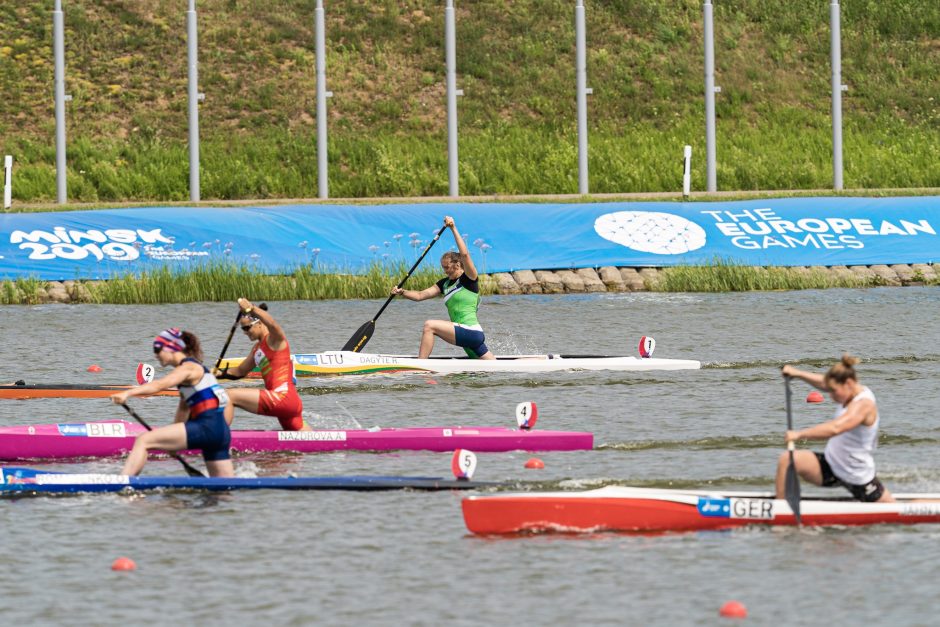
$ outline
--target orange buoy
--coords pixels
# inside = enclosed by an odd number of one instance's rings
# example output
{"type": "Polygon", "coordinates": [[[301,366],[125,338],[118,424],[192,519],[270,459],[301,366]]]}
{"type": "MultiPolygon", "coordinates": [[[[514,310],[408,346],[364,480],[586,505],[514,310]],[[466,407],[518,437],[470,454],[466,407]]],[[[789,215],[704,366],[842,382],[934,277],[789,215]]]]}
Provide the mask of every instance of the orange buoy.
{"type": "Polygon", "coordinates": [[[721,616],[731,618],[746,618],[747,614],[746,607],[741,603],[735,600],[731,600],[722,605],[719,611],[721,616]]]}
{"type": "Polygon", "coordinates": [[[818,391],[811,391],[806,398],[806,403],[819,403],[824,402],[824,397],[822,393],[818,391]]]}
{"type": "Polygon", "coordinates": [[[545,465],[541,459],[533,457],[526,461],[524,465],[525,469],[543,469],[545,465]]]}
{"type": "Polygon", "coordinates": [[[115,571],[131,571],[136,569],[136,564],[132,559],[122,556],[115,559],[110,568],[115,571]]]}
{"type": "Polygon", "coordinates": [[[102,371],[102,369],[99,365],[95,364],[91,364],[87,369],[88,372],[96,373],[102,371]]]}

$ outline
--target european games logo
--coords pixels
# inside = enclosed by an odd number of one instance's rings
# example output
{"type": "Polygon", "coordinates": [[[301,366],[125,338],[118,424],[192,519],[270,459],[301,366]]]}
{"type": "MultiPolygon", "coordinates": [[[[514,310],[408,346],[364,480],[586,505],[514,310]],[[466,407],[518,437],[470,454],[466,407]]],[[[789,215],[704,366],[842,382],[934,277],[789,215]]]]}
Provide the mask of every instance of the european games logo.
{"type": "Polygon", "coordinates": [[[621,211],[600,216],[595,220],[594,229],[601,237],[634,250],[641,252],[665,255],[677,255],[696,250],[704,246],[706,242],[706,233],[702,227],[678,215],[659,212],[635,211],[621,211]]]}

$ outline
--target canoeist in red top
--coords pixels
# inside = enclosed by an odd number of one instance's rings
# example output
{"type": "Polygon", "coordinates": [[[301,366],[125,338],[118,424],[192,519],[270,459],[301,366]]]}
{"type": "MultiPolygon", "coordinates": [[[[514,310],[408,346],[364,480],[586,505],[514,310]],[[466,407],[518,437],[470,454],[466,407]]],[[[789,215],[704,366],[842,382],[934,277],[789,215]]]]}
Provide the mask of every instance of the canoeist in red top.
{"type": "Polygon", "coordinates": [[[293,365],[289,345],[283,330],[268,312],[265,305],[255,306],[244,297],[237,300],[243,314],[239,321],[241,328],[255,344],[247,358],[236,366],[225,369],[218,374],[218,379],[241,379],[251,372],[256,366],[260,369],[265,385],[264,389],[246,388],[228,388],[228,394],[233,404],[252,413],[277,417],[283,430],[296,431],[311,430],[302,417],[303,404],[295,388],[293,365]]]}

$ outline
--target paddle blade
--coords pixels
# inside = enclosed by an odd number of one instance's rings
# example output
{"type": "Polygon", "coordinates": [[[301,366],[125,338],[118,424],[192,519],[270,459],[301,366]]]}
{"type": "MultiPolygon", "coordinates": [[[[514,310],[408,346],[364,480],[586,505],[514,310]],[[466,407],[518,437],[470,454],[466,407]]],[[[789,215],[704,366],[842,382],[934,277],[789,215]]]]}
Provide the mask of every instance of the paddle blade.
{"type": "Polygon", "coordinates": [[[189,476],[194,477],[199,477],[204,478],[207,476],[199,470],[192,466],[187,462],[180,456],[175,454],[170,455],[181,463],[189,476]]]}
{"type": "Polygon", "coordinates": [[[364,347],[371,337],[375,329],[375,320],[370,320],[370,321],[362,325],[345,344],[341,350],[346,351],[358,352],[364,347]]]}
{"type": "Polygon", "coordinates": [[[648,336],[644,336],[640,338],[638,349],[641,358],[651,358],[655,349],[655,342],[654,338],[648,336]]]}
{"type": "Polygon", "coordinates": [[[523,430],[529,430],[533,428],[538,418],[538,414],[537,405],[533,402],[522,402],[517,405],[516,410],[516,418],[519,428],[523,430]]]}
{"type": "Polygon", "coordinates": [[[796,520],[797,525],[801,525],[800,499],[801,500],[799,477],[795,466],[794,459],[793,443],[791,442],[789,446],[789,464],[785,479],[785,492],[786,500],[793,512],[796,520]]]}
{"type": "Polygon", "coordinates": [[[464,449],[455,449],[452,459],[452,471],[455,477],[459,480],[467,480],[471,479],[475,471],[477,462],[476,455],[471,451],[464,449]]]}

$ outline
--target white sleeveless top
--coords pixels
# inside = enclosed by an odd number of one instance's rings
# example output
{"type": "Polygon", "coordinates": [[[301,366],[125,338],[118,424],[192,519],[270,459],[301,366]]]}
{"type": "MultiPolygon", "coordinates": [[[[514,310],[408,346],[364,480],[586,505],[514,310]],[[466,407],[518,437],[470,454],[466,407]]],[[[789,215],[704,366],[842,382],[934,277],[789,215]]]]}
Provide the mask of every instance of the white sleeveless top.
{"type": "MultiPolygon", "coordinates": [[[[875,466],[872,454],[877,445],[878,428],[880,419],[876,409],[876,417],[872,427],[862,424],[829,439],[825,448],[824,454],[836,477],[846,483],[857,485],[868,484],[875,476],[875,466]]],[[[849,406],[859,400],[866,399],[876,403],[874,394],[869,388],[863,387],[862,391],[853,398],[848,405],[837,408],[834,418],[838,418],[848,410],[849,406]]]]}

